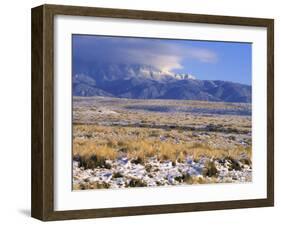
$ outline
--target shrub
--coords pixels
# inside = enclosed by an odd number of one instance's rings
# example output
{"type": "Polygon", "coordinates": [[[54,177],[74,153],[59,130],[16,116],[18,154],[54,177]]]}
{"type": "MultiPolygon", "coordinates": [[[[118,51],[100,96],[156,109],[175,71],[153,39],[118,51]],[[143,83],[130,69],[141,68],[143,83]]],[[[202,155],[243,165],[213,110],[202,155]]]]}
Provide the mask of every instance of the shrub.
{"type": "Polygon", "coordinates": [[[145,182],[140,179],[131,179],[128,185],[128,187],[146,187],[147,185],[145,182]]]}
{"type": "Polygon", "coordinates": [[[79,159],[80,165],[81,166],[85,168],[89,168],[93,169],[97,167],[102,167],[107,168],[106,160],[109,159],[113,160],[116,159],[117,155],[116,151],[112,148],[111,148],[106,145],[98,145],[93,142],[85,139],[83,143],[79,142],[78,143],[74,142],[73,149],[74,150],[73,157],[75,160],[79,159]]]}

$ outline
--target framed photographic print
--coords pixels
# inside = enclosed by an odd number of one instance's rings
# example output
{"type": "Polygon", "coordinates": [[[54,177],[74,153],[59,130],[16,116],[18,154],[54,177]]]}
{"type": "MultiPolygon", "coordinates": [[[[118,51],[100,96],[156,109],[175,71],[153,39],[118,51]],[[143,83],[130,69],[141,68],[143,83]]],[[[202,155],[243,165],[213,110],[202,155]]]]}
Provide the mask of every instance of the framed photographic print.
{"type": "Polygon", "coordinates": [[[32,216],[45,221],[54,220],[120,216],[241,208],[273,206],[274,200],[274,21],[270,19],[202,15],[161,12],[51,5],[43,5],[32,9],[32,216]]]}

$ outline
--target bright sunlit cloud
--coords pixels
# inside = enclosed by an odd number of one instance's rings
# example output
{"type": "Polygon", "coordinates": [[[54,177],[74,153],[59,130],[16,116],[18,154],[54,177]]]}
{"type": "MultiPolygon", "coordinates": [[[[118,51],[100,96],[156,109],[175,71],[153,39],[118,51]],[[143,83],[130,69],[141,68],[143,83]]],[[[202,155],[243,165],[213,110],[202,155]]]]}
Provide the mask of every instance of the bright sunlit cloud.
{"type": "Polygon", "coordinates": [[[160,39],[161,38],[145,38],[123,37],[109,36],[87,35],[73,35],[72,43],[73,47],[73,69],[75,73],[91,73],[96,64],[103,64],[108,67],[111,64],[136,65],[144,65],[149,66],[167,73],[186,73],[195,75],[196,78],[203,80],[224,80],[247,84],[251,84],[252,72],[252,47],[251,43],[245,43],[214,41],[192,40],[160,39]]]}

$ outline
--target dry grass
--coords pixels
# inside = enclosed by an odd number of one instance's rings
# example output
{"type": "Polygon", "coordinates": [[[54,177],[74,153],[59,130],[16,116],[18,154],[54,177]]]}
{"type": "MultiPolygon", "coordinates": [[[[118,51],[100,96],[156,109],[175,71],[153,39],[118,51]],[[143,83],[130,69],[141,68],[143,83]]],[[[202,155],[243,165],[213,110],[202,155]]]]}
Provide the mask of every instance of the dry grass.
{"type": "Polygon", "coordinates": [[[74,142],[73,150],[74,150],[73,154],[83,156],[96,154],[101,157],[109,159],[114,159],[117,157],[116,153],[113,148],[112,148],[107,145],[100,145],[90,140],[76,140],[76,142],[74,142]]]}
{"type": "Polygon", "coordinates": [[[73,156],[78,159],[79,159],[82,166],[86,168],[106,167],[106,160],[113,160],[117,158],[117,153],[114,149],[109,147],[106,145],[100,145],[90,140],[85,140],[79,139],[81,140],[75,140],[74,144],[73,145],[73,156]]]}
{"type": "Polygon", "coordinates": [[[106,167],[106,159],[113,160],[121,156],[126,156],[131,159],[139,159],[140,162],[144,162],[147,158],[156,156],[160,160],[168,160],[181,162],[185,160],[187,156],[191,156],[197,160],[204,157],[219,159],[230,157],[234,159],[239,159],[243,154],[245,158],[251,159],[251,147],[246,148],[241,146],[234,146],[230,149],[221,149],[215,148],[207,144],[207,142],[196,142],[184,139],[187,133],[178,132],[173,130],[168,132],[160,129],[134,128],[124,128],[105,126],[83,125],[74,126],[74,134],[80,134],[80,137],[74,137],[73,144],[73,156],[80,158],[81,163],[85,168],[106,167]],[[159,139],[159,135],[165,137],[165,140],[159,139]]]}
{"type": "Polygon", "coordinates": [[[241,131],[246,133],[251,131],[251,116],[242,117],[238,115],[226,115],[196,114],[189,112],[162,112],[135,110],[131,112],[130,107],[137,107],[144,106],[161,107],[165,106],[171,109],[183,108],[188,107],[192,109],[223,109],[227,110],[247,109],[251,107],[247,104],[221,103],[217,102],[172,100],[134,100],[110,98],[86,98],[74,97],[74,123],[79,123],[83,124],[88,123],[105,123],[118,122],[122,121],[131,124],[138,122],[141,124],[151,125],[156,124],[169,125],[171,124],[179,126],[185,126],[187,125],[195,127],[211,124],[220,125],[224,128],[228,128],[234,130],[241,131]],[[118,113],[119,114],[102,114],[95,108],[90,106],[99,106],[118,113]]]}
{"type": "Polygon", "coordinates": [[[91,182],[93,183],[88,183],[74,184],[73,189],[74,190],[81,190],[96,189],[102,189],[109,188],[109,185],[107,183],[91,182]]]}
{"type": "Polygon", "coordinates": [[[203,156],[219,159],[229,157],[237,160],[243,154],[245,158],[251,159],[251,116],[227,115],[197,114],[190,112],[165,112],[143,111],[143,109],[131,111],[129,107],[149,106],[156,107],[161,107],[165,106],[171,109],[190,107],[196,109],[223,109],[228,110],[247,109],[251,106],[247,104],[240,104],[194,101],[158,100],[136,100],[109,98],[88,98],[74,97],[74,104],[73,148],[74,157],[80,159],[82,165],[88,168],[100,167],[106,166],[106,160],[124,156],[141,161],[145,161],[149,157],[156,156],[159,160],[184,161],[188,155],[195,159],[199,159],[203,156]],[[211,130],[209,129],[203,131],[199,129],[209,125],[226,129],[225,133],[215,129],[211,130]],[[103,113],[99,108],[115,112],[114,114],[103,113]],[[241,139],[248,144],[246,146],[241,145],[241,139]],[[230,134],[234,139],[224,136],[230,134]]]}

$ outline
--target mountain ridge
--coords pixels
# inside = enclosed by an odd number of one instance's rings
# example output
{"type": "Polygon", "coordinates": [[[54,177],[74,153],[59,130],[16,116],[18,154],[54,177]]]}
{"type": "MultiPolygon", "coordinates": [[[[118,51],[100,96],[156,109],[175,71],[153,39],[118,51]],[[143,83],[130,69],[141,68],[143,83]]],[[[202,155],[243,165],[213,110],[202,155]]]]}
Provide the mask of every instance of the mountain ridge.
{"type": "Polygon", "coordinates": [[[251,86],[233,82],[217,80],[200,80],[190,74],[178,74],[159,70],[150,66],[144,65],[92,65],[92,67],[86,70],[74,71],[73,78],[73,95],[78,96],[102,96],[137,99],[167,99],[190,100],[218,101],[229,102],[241,102],[250,103],[252,99],[251,92],[251,86]]]}

